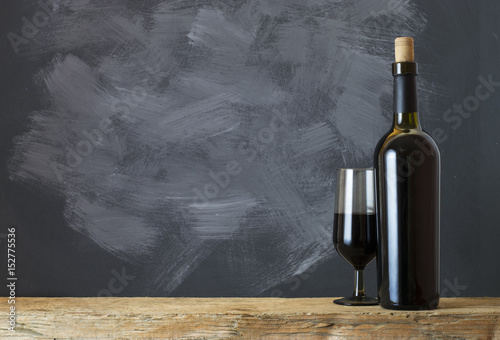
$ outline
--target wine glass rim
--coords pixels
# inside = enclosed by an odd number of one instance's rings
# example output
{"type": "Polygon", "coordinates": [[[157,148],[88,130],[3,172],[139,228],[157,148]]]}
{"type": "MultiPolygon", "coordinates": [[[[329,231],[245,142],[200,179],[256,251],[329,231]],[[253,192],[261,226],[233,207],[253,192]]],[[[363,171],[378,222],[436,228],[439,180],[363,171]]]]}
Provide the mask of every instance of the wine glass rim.
{"type": "Polygon", "coordinates": [[[372,171],[375,169],[373,168],[338,168],[337,171],[372,171]]]}

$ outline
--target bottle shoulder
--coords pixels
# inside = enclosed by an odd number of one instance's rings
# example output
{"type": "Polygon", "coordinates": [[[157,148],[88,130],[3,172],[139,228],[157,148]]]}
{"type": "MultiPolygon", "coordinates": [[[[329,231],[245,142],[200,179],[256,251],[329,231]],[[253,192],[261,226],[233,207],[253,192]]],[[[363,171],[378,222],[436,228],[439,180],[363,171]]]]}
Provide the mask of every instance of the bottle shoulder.
{"type": "Polygon", "coordinates": [[[390,150],[394,150],[400,153],[410,152],[416,149],[420,149],[425,148],[430,154],[440,158],[440,153],[437,145],[430,135],[422,129],[411,129],[401,130],[395,129],[381,139],[380,148],[378,154],[390,150]]]}

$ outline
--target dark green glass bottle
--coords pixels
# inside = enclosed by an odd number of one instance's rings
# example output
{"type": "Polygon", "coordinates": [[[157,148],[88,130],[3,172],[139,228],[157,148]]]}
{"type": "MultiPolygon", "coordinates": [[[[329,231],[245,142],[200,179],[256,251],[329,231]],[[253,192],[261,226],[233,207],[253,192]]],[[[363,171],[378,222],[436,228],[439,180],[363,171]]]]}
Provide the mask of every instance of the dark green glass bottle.
{"type": "Polygon", "coordinates": [[[396,61],[393,65],[394,87],[394,115],[393,126],[377,145],[374,154],[374,165],[377,175],[377,232],[378,248],[377,252],[378,296],[381,307],[391,309],[414,310],[436,308],[439,302],[439,240],[440,218],[440,154],[436,143],[420,126],[417,110],[417,88],[416,83],[417,65],[413,60],[413,40],[409,38],[397,38],[396,43],[396,61]],[[398,39],[400,51],[398,58],[398,39]]]}

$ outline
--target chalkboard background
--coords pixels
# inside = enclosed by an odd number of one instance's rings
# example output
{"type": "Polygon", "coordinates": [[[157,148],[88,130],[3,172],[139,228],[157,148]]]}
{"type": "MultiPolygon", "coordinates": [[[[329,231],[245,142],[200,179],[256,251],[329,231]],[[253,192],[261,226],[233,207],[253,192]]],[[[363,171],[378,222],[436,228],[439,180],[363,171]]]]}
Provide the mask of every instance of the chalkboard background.
{"type": "MultiPolygon", "coordinates": [[[[446,296],[499,296],[500,267],[498,263],[500,163],[499,111],[500,75],[499,63],[500,3],[493,0],[471,1],[298,1],[173,1],[19,0],[0,3],[0,255],[0,277],[6,278],[6,228],[16,226],[17,295],[28,296],[340,296],[352,292],[353,270],[333,249],[331,238],[336,167],[370,167],[374,145],[391,124],[393,40],[398,36],[414,36],[419,67],[419,107],[423,127],[434,135],[442,153],[441,295],[446,296]]],[[[375,265],[367,268],[368,292],[375,295],[375,265]]]]}

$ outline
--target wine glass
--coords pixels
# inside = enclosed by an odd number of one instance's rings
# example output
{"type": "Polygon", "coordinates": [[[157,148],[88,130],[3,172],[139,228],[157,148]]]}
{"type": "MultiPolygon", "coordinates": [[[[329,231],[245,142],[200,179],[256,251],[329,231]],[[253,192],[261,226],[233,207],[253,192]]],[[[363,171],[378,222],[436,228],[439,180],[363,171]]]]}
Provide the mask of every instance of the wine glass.
{"type": "Polygon", "coordinates": [[[375,177],[373,168],[355,168],[351,169],[337,169],[336,200],[334,214],[333,243],[338,253],[355,268],[355,284],[353,296],[334,300],[336,304],[357,306],[362,305],[377,305],[379,300],[365,295],[363,269],[376,257],[377,243],[375,204],[375,177]]]}

